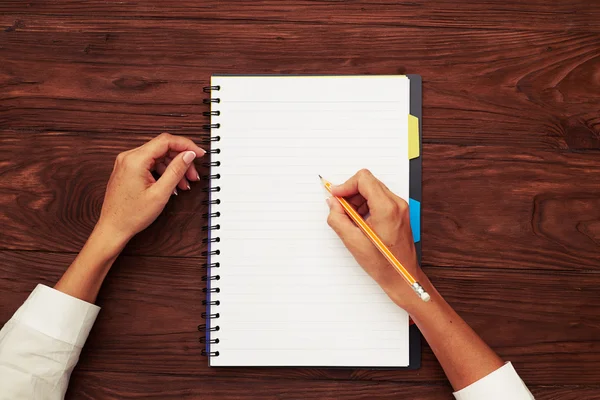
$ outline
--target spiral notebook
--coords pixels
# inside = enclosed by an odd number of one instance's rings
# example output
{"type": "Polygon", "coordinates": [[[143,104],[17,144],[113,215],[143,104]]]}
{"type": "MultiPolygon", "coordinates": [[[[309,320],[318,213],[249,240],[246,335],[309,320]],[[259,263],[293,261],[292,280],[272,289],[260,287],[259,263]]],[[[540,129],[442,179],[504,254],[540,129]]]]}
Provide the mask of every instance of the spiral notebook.
{"type": "Polygon", "coordinates": [[[421,81],[418,76],[213,76],[205,103],[209,104],[211,155],[211,178],[207,260],[206,323],[200,326],[210,366],[418,367],[420,363],[420,335],[405,312],[396,306],[356,262],[327,223],[326,194],[319,180],[319,174],[335,183],[344,181],[362,168],[368,168],[392,190],[410,203],[411,222],[420,258],[420,221],[421,165],[420,156],[421,81]]]}

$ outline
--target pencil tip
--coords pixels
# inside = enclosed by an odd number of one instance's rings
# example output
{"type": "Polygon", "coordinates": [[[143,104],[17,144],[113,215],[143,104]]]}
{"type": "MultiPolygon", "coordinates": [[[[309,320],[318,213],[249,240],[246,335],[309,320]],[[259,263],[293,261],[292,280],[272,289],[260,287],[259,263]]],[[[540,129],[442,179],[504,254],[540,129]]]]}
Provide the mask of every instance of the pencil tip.
{"type": "Polygon", "coordinates": [[[318,175],[320,179],[323,179],[321,175],[318,175]]]}

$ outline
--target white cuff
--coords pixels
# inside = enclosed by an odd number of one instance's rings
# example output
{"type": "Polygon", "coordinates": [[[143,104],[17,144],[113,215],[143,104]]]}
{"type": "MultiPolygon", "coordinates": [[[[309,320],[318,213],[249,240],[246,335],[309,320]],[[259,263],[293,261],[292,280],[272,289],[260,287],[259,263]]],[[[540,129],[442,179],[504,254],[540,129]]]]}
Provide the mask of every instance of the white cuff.
{"type": "Polygon", "coordinates": [[[500,368],[474,383],[459,391],[454,393],[456,400],[504,400],[508,399],[515,400],[530,400],[534,398],[529,391],[519,376],[510,362],[500,368]]]}
{"type": "Polygon", "coordinates": [[[81,348],[84,344],[101,308],[39,283],[25,302],[13,316],[13,320],[53,338],[81,348]]]}

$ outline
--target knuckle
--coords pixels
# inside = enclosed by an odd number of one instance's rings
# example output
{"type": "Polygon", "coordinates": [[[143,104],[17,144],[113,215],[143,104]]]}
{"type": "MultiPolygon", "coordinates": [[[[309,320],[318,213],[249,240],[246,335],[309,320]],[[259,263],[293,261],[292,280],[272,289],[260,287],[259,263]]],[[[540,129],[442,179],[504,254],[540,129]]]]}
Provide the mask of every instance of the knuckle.
{"type": "Polygon", "coordinates": [[[119,153],[116,158],[115,164],[122,164],[125,160],[126,156],[126,152],[121,152],[123,153],[119,153]]]}
{"type": "Polygon", "coordinates": [[[335,219],[333,215],[333,214],[330,213],[327,218],[327,224],[331,227],[333,227],[335,223],[335,219]]]}
{"type": "Polygon", "coordinates": [[[171,171],[176,177],[180,177],[181,176],[187,171],[187,167],[178,163],[172,162],[169,166],[171,170],[171,171]]]}
{"type": "Polygon", "coordinates": [[[410,224],[410,220],[409,207],[408,203],[403,199],[399,198],[396,203],[397,207],[397,209],[395,217],[399,220],[401,225],[408,224],[410,224]]]}
{"type": "Polygon", "coordinates": [[[381,212],[386,216],[390,218],[396,218],[400,216],[400,207],[398,203],[393,201],[390,199],[386,199],[386,201],[382,202],[381,205],[381,212]]]}
{"type": "Polygon", "coordinates": [[[403,199],[402,198],[398,198],[396,202],[399,211],[403,214],[405,214],[407,211],[408,213],[409,206],[407,202],[403,199]]]}
{"type": "Polygon", "coordinates": [[[171,138],[171,134],[164,132],[157,137],[157,139],[163,141],[167,141],[171,138]]]}
{"type": "Polygon", "coordinates": [[[333,213],[328,214],[327,223],[338,235],[338,237],[340,233],[338,227],[339,229],[338,219],[337,219],[335,214],[333,213]]]}
{"type": "Polygon", "coordinates": [[[360,170],[359,170],[357,174],[357,177],[362,178],[370,178],[373,176],[369,169],[364,168],[360,170]]]}

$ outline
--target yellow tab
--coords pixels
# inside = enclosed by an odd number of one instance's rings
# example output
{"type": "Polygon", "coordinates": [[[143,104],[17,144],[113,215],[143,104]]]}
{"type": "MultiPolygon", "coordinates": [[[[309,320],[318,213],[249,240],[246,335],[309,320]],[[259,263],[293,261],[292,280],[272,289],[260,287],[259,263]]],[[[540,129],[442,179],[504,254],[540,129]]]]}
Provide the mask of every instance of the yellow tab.
{"type": "Polygon", "coordinates": [[[408,142],[409,140],[408,153],[409,159],[417,158],[420,154],[420,147],[419,126],[419,122],[418,118],[412,115],[408,115],[408,142]]]}

